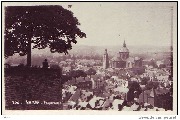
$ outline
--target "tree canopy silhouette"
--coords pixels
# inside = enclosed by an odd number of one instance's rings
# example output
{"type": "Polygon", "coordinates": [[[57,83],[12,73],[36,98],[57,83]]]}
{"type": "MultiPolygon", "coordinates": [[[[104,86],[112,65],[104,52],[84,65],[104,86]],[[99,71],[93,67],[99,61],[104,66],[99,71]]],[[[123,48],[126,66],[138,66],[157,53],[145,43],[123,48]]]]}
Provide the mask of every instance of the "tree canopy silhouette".
{"type": "Polygon", "coordinates": [[[80,37],[81,38],[86,37],[86,34],[79,29],[77,25],[80,25],[77,18],[73,16],[72,12],[60,6],[54,5],[56,6],[11,6],[5,7],[5,37],[4,35],[5,41],[5,58],[6,58],[13,55],[17,53],[22,56],[27,55],[27,66],[31,66],[31,48],[46,49],[44,48],[49,47],[51,52],[53,53],[55,52],[68,54],[68,50],[72,50],[72,43],[77,43],[76,37],[80,37]]]}

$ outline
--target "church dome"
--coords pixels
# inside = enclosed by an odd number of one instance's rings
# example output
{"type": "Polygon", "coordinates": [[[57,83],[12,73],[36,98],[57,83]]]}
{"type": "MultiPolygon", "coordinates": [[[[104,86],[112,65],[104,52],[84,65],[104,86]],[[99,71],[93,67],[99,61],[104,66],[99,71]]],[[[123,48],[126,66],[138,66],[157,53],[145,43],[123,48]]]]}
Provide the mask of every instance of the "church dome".
{"type": "Polygon", "coordinates": [[[123,47],[118,51],[121,52],[129,52],[129,50],[126,46],[126,44],[124,40],[123,47]]]}
{"type": "Polygon", "coordinates": [[[123,47],[118,51],[121,52],[129,52],[129,49],[127,47],[123,47]]]}

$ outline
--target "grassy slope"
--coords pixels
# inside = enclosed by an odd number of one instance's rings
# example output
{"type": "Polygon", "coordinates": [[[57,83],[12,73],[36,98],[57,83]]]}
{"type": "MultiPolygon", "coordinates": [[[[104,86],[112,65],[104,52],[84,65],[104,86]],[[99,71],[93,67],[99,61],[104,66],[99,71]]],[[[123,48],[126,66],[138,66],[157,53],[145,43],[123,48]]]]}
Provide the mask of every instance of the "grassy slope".
{"type": "Polygon", "coordinates": [[[48,105],[44,104],[44,101],[49,102],[61,102],[61,87],[60,70],[54,70],[50,69],[46,70],[38,69],[26,69],[12,68],[8,70],[5,70],[5,93],[6,109],[13,110],[13,109],[26,110],[30,110],[57,109],[61,109],[61,104],[59,105],[48,105]],[[39,104],[33,104],[29,105],[24,101],[28,100],[26,101],[32,101],[36,100],[40,102],[39,104]],[[21,104],[13,104],[13,101],[17,101],[21,104]]]}

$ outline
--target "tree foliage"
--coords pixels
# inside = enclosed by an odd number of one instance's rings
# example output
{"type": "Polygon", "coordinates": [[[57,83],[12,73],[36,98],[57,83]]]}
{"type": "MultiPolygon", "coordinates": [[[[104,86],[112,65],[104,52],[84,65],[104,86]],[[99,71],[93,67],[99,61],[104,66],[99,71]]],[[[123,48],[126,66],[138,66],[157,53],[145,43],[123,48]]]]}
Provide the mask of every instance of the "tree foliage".
{"type": "Polygon", "coordinates": [[[89,76],[94,75],[96,74],[96,70],[92,68],[90,68],[90,69],[86,71],[87,75],[91,75],[89,76]]]}
{"type": "Polygon", "coordinates": [[[139,84],[140,83],[134,82],[133,81],[129,87],[129,90],[127,94],[127,97],[128,101],[133,101],[135,97],[139,97],[139,96],[142,92],[142,90],[139,84]]]}
{"type": "Polygon", "coordinates": [[[147,85],[149,80],[150,80],[150,77],[143,77],[141,81],[142,86],[143,85],[147,85]]]}
{"type": "Polygon", "coordinates": [[[83,70],[77,70],[76,72],[80,75],[78,76],[85,77],[83,78],[87,77],[87,75],[83,70]]]}
{"type": "Polygon", "coordinates": [[[68,75],[62,75],[62,81],[61,79],[62,83],[63,84],[68,81],[72,79],[72,77],[68,75]]]}
{"type": "Polygon", "coordinates": [[[155,89],[160,85],[158,84],[160,83],[156,82],[149,81],[145,87],[148,91],[149,90],[153,88],[155,89]]]}
{"type": "Polygon", "coordinates": [[[5,7],[5,37],[4,35],[5,41],[5,57],[11,56],[16,53],[18,53],[22,56],[28,54],[28,47],[32,42],[32,48],[45,49],[43,48],[49,47],[51,52],[53,53],[55,52],[68,54],[68,50],[72,49],[72,43],[77,43],[76,38],[78,37],[83,38],[81,37],[86,37],[86,34],[81,31],[78,27],[79,23],[77,18],[73,16],[72,12],[60,6],[55,5],[57,6],[11,6],[5,7]]]}
{"type": "Polygon", "coordinates": [[[86,77],[88,75],[82,70],[73,70],[69,72],[69,75],[74,78],[82,77],[86,77]]]}
{"type": "Polygon", "coordinates": [[[81,77],[80,76],[76,71],[77,70],[73,70],[69,72],[68,75],[76,79],[77,77],[81,77]]]}

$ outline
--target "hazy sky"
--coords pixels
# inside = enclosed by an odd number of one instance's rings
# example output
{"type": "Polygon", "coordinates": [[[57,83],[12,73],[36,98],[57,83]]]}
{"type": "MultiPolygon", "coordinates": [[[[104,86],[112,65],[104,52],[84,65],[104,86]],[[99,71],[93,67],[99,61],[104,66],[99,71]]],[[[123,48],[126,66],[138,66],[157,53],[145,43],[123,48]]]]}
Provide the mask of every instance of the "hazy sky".
{"type": "MultiPolygon", "coordinates": [[[[118,45],[122,46],[124,40],[126,40],[127,45],[140,45],[169,46],[171,39],[171,12],[170,7],[173,6],[174,8],[174,35],[172,36],[177,36],[176,33],[176,18],[177,20],[176,13],[177,9],[174,3],[166,2],[136,2],[96,2],[61,2],[54,3],[56,2],[46,3],[34,3],[32,2],[25,5],[61,5],[65,8],[71,10],[77,18],[81,24],[80,27],[82,31],[86,33],[87,37],[88,38],[78,39],[78,45],[101,46],[114,45],[118,45]],[[72,7],[68,8],[68,5],[72,5],[72,7]]],[[[23,5],[23,3],[16,3],[8,4],[9,5],[23,5]]],[[[174,37],[175,41],[176,37],[174,37]]]]}
{"type": "MultiPolygon", "coordinates": [[[[117,3],[119,2],[111,3],[108,2],[104,3],[96,2],[94,3],[68,3],[68,4],[73,6],[67,9],[71,10],[78,19],[81,24],[80,28],[87,34],[87,38],[85,39],[78,40],[78,45],[91,45],[95,46],[104,45],[104,46],[109,45],[122,45],[124,40],[126,40],[127,45],[152,45],[159,46],[157,45],[165,46],[169,46],[171,38],[171,12],[170,7],[174,4],[166,3],[117,3]]],[[[62,6],[67,8],[67,3],[64,3],[63,2],[62,6]]],[[[177,18],[174,16],[174,20],[177,18]]],[[[176,13],[173,14],[176,15],[176,13]]]]}

